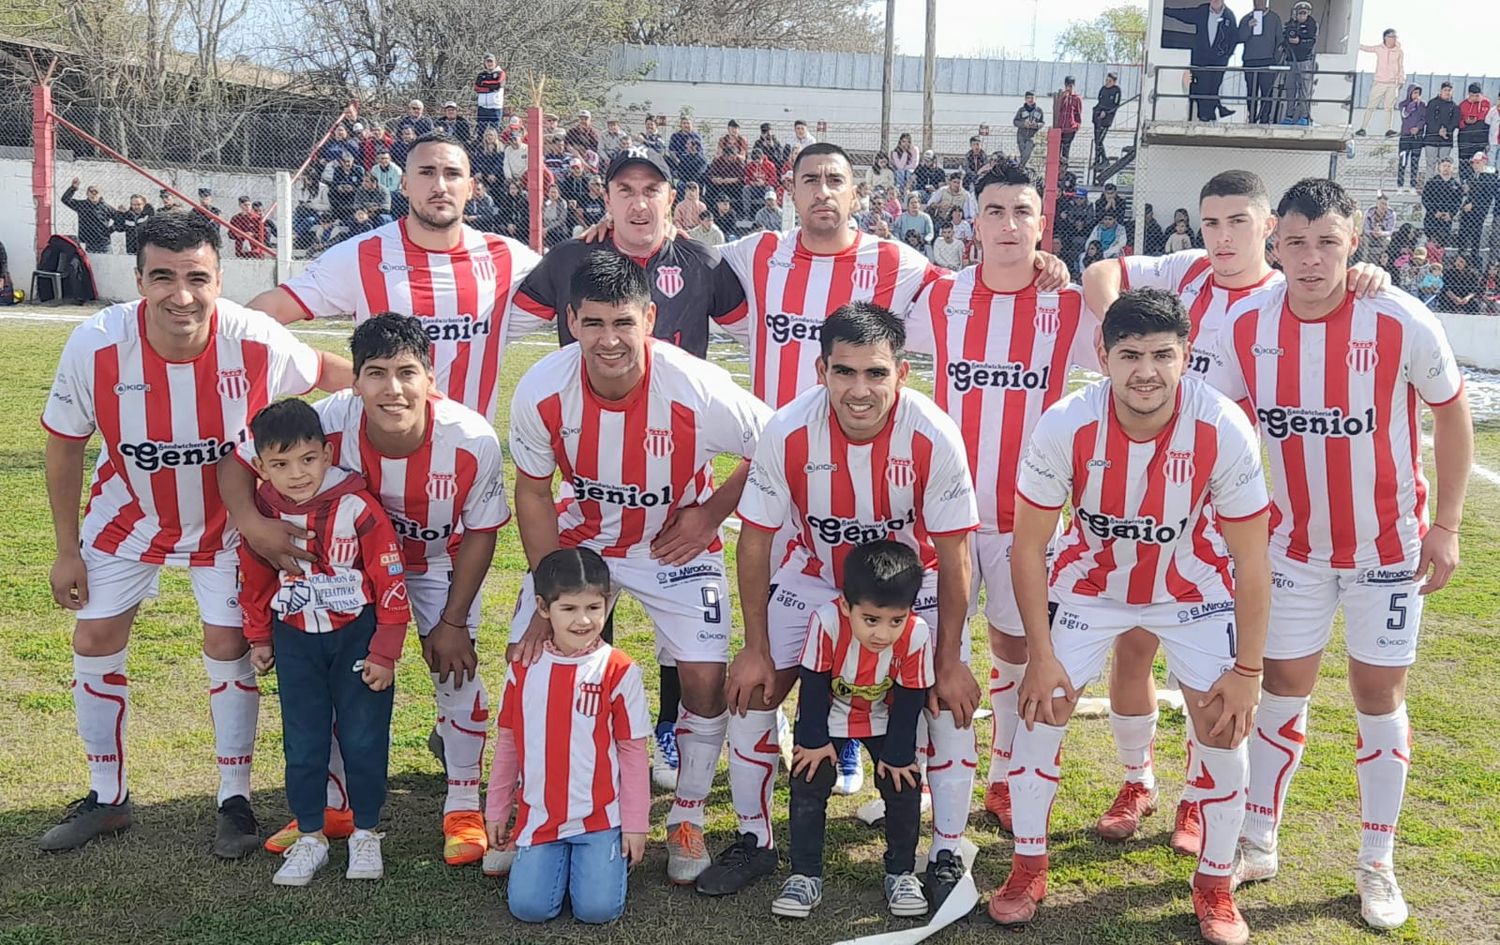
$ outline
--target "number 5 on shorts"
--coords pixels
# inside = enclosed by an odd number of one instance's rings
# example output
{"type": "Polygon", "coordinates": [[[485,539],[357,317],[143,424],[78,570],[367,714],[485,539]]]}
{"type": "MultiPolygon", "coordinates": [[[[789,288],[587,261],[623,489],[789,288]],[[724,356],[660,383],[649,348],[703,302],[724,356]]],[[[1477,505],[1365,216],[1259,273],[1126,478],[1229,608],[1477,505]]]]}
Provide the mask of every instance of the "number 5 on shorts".
{"type": "Polygon", "coordinates": [[[1391,595],[1389,608],[1391,613],[1386,626],[1388,631],[1397,632],[1404,630],[1407,622],[1407,604],[1408,592],[1395,592],[1391,595]]]}
{"type": "Polygon", "coordinates": [[[720,596],[717,587],[706,585],[700,588],[703,611],[703,618],[706,623],[716,624],[721,623],[722,613],[720,596]]]}

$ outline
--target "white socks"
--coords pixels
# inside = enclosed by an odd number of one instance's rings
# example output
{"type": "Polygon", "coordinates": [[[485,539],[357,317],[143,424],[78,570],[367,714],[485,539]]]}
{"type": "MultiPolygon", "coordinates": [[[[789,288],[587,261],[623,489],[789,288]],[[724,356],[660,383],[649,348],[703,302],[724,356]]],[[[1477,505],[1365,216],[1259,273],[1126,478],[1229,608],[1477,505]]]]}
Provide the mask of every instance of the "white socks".
{"type": "Polygon", "coordinates": [[[1012,805],[1014,834],[1014,853],[1023,856],[1039,856],[1047,853],[1047,836],[1051,810],[1060,783],[1060,750],[1066,728],[1037,722],[1031,730],[1022,725],[1017,728],[1013,744],[1009,782],[1012,805]]]}
{"type": "Polygon", "coordinates": [[[218,804],[238,795],[249,801],[251,765],[255,741],[260,695],[256,674],[248,652],[234,660],[215,660],[204,653],[203,661],[209,681],[209,705],[215,737],[215,748],[219,777],[218,804]]]}
{"type": "Polygon", "coordinates": [[[1359,865],[1374,869],[1392,869],[1395,835],[1410,763],[1410,730],[1406,704],[1402,702],[1394,712],[1384,715],[1368,715],[1356,712],[1360,741],[1356,753],[1356,769],[1359,788],[1362,830],[1359,865]]]}
{"type": "Polygon", "coordinates": [[[1110,725],[1118,757],[1125,771],[1125,782],[1141,784],[1148,789],[1154,789],[1156,785],[1153,760],[1153,748],[1159,712],[1153,711],[1149,715],[1125,716],[1110,712],[1110,725]]]}
{"type": "Polygon", "coordinates": [[[705,805],[724,744],[729,721],[728,709],[713,717],[705,717],[694,714],[685,707],[680,707],[675,731],[679,756],[676,793],[674,803],[666,818],[669,827],[686,820],[700,827],[704,824],[705,805]]]}
{"type": "Polygon", "coordinates": [[[923,714],[926,724],[929,749],[926,776],[932,799],[933,837],[929,850],[929,860],[934,860],[939,852],[946,850],[957,853],[967,823],[977,762],[977,751],[973,728],[957,728],[951,711],[942,709],[934,719],[923,714]]]}
{"type": "MultiPolygon", "coordinates": [[[[760,847],[771,847],[773,843],[770,827],[770,808],[772,791],[776,778],[779,756],[779,746],[776,733],[778,710],[750,710],[743,716],[730,714],[727,724],[728,741],[730,747],[728,768],[732,798],[739,824],[739,832],[755,834],[760,847]]],[[[682,744],[679,738],[679,756],[682,760],[682,744]]],[[[683,770],[679,767],[679,790],[683,770]]]]}
{"type": "Polygon", "coordinates": [[[83,743],[90,772],[90,787],[101,804],[118,804],[128,795],[125,773],[125,738],[128,715],[128,683],[125,672],[127,650],[123,649],[114,654],[94,657],[73,654],[74,676],[72,687],[78,733],[83,743]]]}
{"type": "Polygon", "coordinates": [[[1011,765],[1011,746],[1019,720],[1018,711],[1018,689],[1028,664],[1012,664],[995,657],[989,679],[989,698],[992,711],[993,737],[987,782],[991,785],[1005,781],[1007,772],[1011,765]]]}
{"type": "Polygon", "coordinates": [[[447,794],[443,811],[445,815],[457,811],[481,811],[479,796],[481,769],[490,715],[486,690],[478,674],[461,682],[456,674],[448,676],[448,682],[440,682],[438,673],[432,673],[438,712],[438,728],[443,739],[447,781],[447,794]]]}
{"type": "Polygon", "coordinates": [[[1238,747],[1231,749],[1216,748],[1200,744],[1196,746],[1198,771],[1194,779],[1197,783],[1202,825],[1202,844],[1198,864],[1198,873],[1210,876],[1227,876],[1231,874],[1237,845],[1245,815],[1244,788],[1249,758],[1247,745],[1242,741],[1238,747]]]}
{"type": "MultiPolygon", "coordinates": [[[[1308,697],[1281,696],[1263,691],[1260,705],[1256,713],[1254,730],[1250,735],[1248,791],[1243,836],[1265,849],[1273,849],[1287,791],[1305,748],[1308,697]]],[[[1205,750],[1201,744],[1195,747],[1201,755],[1205,750]]]]}

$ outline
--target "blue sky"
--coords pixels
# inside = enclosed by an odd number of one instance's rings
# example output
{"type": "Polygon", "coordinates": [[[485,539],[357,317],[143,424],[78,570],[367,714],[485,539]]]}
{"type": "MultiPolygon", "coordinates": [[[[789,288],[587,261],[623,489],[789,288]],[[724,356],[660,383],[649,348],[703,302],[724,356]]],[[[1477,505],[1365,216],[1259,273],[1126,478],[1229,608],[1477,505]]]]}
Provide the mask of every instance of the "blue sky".
{"type": "MultiPolygon", "coordinates": [[[[1055,38],[1073,20],[1089,20],[1121,0],[996,0],[938,0],[938,54],[960,56],[1006,55],[1029,58],[1033,12],[1036,18],[1035,58],[1051,58],[1055,38]]],[[[1430,15],[1422,5],[1408,0],[1365,0],[1361,42],[1377,43],[1384,28],[1394,27],[1401,33],[1408,71],[1500,76],[1500,56],[1496,52],[1494,30],[1454,29],[1454,17],[1430,15]]],[[[924,45],[925,0],[897,0],[897,42],[900,53],[920,55],[924,45]]],[[[1232,9],[1239,14],[1251,8],[1250,0],[1228,0],[1232,9]]],[[[1361,57],[1360,68],[1373,69],[1373,57],[1367,54],[1361,57]]],[[[1495,0],[1478,0],[1484,6],[1495,0]]]]}

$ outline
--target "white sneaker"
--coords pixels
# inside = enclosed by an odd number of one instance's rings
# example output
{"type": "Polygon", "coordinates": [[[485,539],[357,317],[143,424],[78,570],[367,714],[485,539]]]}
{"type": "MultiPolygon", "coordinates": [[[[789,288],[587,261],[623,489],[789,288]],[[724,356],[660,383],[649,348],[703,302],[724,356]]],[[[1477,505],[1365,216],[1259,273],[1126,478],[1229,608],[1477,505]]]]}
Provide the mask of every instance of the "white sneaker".
{"type": "Polygon", "coordinates": [[[1276,876],[1279,868],[1278,852],[1274,844],[1268,849],[1247,838],[1241,837],[1238,843],[1231,878],[1231,890],[1236,889],[1243,884],[1269,880],[1276,876]]]}
{"type": "Polygon", "coordinates": [[[1379,930],[1391,930],[1401,927],[1407,920],[1410,913],[1392,870],[1388,868],[1373,868],[1361,866],[1355,870],[1355,879],[1361,902],[1361,918],[1372,928],[1379,930]]]}
{"type": "Polygon", "coordinates": [[[273,878],[273,884],[288,886],[305,886],[328,861],[328,841],[309,835],[303,835],[283,853],[284,862],[273,878]]]}
{"type": "Polygon", "coordinates": [[[782,768],[783,771],[790,772],[793,760],[794,738],[793,729],[782,710],[776,709],[776,732],[782,768]]]}
{"type": "Polygon", "coordinates": [[[860,741],[850,738],[844,745],[836,760],[837,777],[832,789],[833,795],[850,796],[860,793],[864,785],[863,759],[860,741]]]}
{"type": "Polygon", "coordinates": [[[516,858],[517,850],[513,844],[508,844],[504,847],[491,847],[487,849],[482,861],[482,873],[488,877],[502,877],[508,875],[516,858]]]}
{"type": "Polygon", "coordinates": [[[383,862],[380,843],[385,834],[357,828],[348,840],[349,864],[345,875],[348,880],[378,880],[383,878],[383,862]]]}
{"type": "Polygon", "coordinates": [[[771,905],[772,914],[792,918],[807,918],[810,914],[822,901],[822,877],[811,877],[795,873],[786,880],[780,892],[771,905]]]}

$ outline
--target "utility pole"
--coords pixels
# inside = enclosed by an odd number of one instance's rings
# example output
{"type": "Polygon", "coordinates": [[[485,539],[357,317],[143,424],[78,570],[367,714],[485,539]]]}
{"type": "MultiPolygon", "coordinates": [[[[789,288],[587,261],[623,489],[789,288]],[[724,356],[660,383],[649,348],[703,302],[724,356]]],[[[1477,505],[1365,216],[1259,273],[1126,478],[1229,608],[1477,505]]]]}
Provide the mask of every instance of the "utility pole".
{"type": "Polygon", "coordinates": [[[894,75],[894,25],[896,0],[886,0],[884,60],[881,97],[881,126],[880,137],[882,153],[889,154],[891,148],[890,133],[894,75]]]}
{"type": "Polygon", "coordinates": [[[926,28],[924,60],[923,107],[923,150],[934,148],[933,137],[934,95],[936,46],[936,20],[937,0],[926,0],[926,28]]]}

